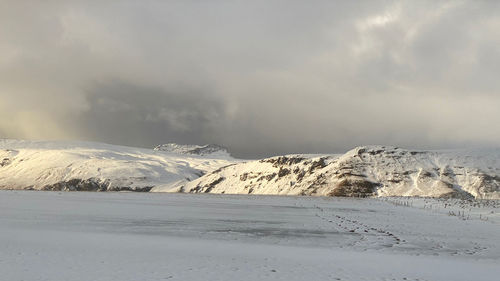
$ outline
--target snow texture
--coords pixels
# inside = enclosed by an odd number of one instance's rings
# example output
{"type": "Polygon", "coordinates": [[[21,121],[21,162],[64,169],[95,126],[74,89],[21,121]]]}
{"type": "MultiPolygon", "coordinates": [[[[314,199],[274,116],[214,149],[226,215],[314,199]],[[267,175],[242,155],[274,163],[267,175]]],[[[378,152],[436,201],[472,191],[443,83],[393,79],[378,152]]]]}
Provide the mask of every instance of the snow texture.
{"type": "Polygon", "coordinates": [[[498,280],[500,273],[500,233],[499,200],[426,199],[422,198],[371,198],[367,199],[314,197],[206,195],[181,194],[62,192],[0,191],[0,280],[60,281],[99,280],[113,281],[141,280],[336,280],[375,281],[379,280],[488,281],[498,280]],[[465,217],[452,215],[448,211],[465,212],[465,217]]]}
{"type": "Polygon", "coordinates": [[[388,196],[452,197],[465,198],[500,199],[500,150],[417,151],[385,146],[365,146],[356,148],[342,155],[291,155],[275,157],[228,166],[207,174],[195,180],[161,191],[199,193],[254,194],[339,196],[355,197],[388,196]]]}
{"type": "Polygon", "coordinates": [[[342,155],[287,155],[252,161],[245,161],[232,158],[225,148],[215,145],[189,145],[167,144],[158,146],[153,150],[86,142],[40,142],[9,140],[0,140],[0,189],[74,190],[83,191],[140,191],[206,193],[295,195],[358,197],[387,196],[404,196],[500,199],[500,149],[439,151],[418,151],[386,146],[368,146],[358,147],[342,155]]]}
{"type": "Polygon", "coordinates": [[[225,157],[229,157],[230,155],[226,148],[218,145],[213,144],[203,145],[184,145],[173,143],[167,143],[169,144],[164,144],[156,146],[153,150],[163,151],[172,153],[194,155],[199,155],[204,156],[208,155],[215,156],[215,155],[225,157]]]}
{"type": "Polygon", "coordinates": [[[177,184],[197,178],[205,173],[235,162],[228,155],[212,154],[205,156],[187,155],[144,149],[88,142],[41,142],[14,140],[0,140],[0,189],[70,190],[87,191],[117,191],[121,190],[140,191],[148,191],[155,186],[173,184],[177,184]]]}

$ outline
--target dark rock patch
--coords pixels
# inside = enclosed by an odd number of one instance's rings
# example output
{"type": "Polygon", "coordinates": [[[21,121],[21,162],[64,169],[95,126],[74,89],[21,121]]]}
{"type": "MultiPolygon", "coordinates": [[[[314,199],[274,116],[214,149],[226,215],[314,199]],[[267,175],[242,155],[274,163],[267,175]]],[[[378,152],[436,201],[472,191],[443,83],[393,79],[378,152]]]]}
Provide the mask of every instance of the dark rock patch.
{"type": "Polygon", "coordinates": [[[271,173],[273,174],[270,174],[266,176],[265,177],[267,181],[271,181],[274,177],[276,177],[277,174],[275,173],[271,173]]]}
{"type": "Polygon", "coordinates": [[[225,180],[224,176],[219,178],[209,184],[204,192],[207,193],[211,192],[212,189],[218,184],[225,180]]]}
{"type": "Polygon", "coordinates": [[[261,163],[272,163],[274,168],[279,166],[286,165],[291,166],[289,165],[297,164],[305,160],[307,158],[297,156],[295,157],[282,156],[278,157],[260,160],[261,163]]]}
{"type": "Polygon", "coordinates": [[[373,195],[376,189],[380,184],[365,180],[366,179],[345,179],[336,185],[329,196],[346,197],[368,197],[373,195]]]}
{"type": "Polygon", "coordinates": [[[0,163],[0,167],[3,167],[8,165],[12,162],[11,161],[9,158],[5,158],[1,160],[0,163]]]}
{"type": "Polygon", "coordinates": [[[309,173],[313,173],[315,170],[323,168],[327,166],[326,161],[324,160],[328,159],[325,157],[323,157],[317,160],[312,162],[310,166],[308,171],[309,173]]]}
{"type": "Polygon", "coordinates": [[[41,190],[60,191],[107,191],[109,187],[109,182],[107,181],[102,182],[92,178],[84,180],[80,179],[72,179],[68,181],[64,181],[49,185],[44,186],[41,190]]]}
{"type": "Polygon", "coordinates": [[[285,176],[289,174],[290,174],[290,169],[284,168],[280,168],[278,172],[278,177],[280,178],[285,176]]]}

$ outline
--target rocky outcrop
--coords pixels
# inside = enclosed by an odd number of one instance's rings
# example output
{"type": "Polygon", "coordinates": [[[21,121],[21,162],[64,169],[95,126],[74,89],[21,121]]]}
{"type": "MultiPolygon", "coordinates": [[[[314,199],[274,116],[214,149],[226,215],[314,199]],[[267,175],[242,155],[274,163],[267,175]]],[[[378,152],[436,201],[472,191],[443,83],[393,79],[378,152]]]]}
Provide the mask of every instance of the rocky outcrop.
{"type": "Polygon", "coordinates": [[[418,151],[386,146],[364,146],[353,149],[342,155],[287,155],[246,162],[229,157],[224,149],[216,145],[197,146],[169,144],[157,147],[157,151],[95,143],[75,142],[36,142],[12,140],[0,140],[0,189],[24,189],[78,191],[157,191],[250,194],[333,196],[366,197],[373,196],[410,196],[500,199],[500,150],[468,151],[418,151]]]}
{"type": "MultiPolygon", "coordinates": [[[[236,162],[232,157],[213,156],[206,156],[166,153],[149,149],[136,148],[89,142],[69,142],[6,140],[0,140],[0,189],[62,190],[67,191],[148,191],[157,186],[175,184],[195,179],[209,172],[236,162]]],[[[205,151],[213,151],[215,147],[204,147],[205,151]]],[[[197,153],[202,153],[200,148],[197,153]]]]}
{"type": "Polygon", "coordinates": [[[124,191],[145,192],[149,192],[154,186],[113,186],[110,180],[106,180],[102,181],[94,178],[88,179],[72,179],[68,181],[63,181],[53,184],[43,186],[40,190],[59,191],[124,191]]]}
{"type": "Polygon", "coordinates": [[[498,166],[485,167],[475,158],[471,160],[471,156],[451,153],[408,150],[394,147],[378,146],[366,146],[356,148],[343,155],[334,155],[314,157],[307,157],[303,155],[289,155],[236,164],[206,175],[182,186],[183,192],[199,192],[248,194],[307,195],[360,197],[377,196],[404,196],[482,198],[500,198],[500,178],[497,174],[498,166]],[[213,184],[218,178],[224,178],[224,180],[213,184]]]}
{"type": "Polygon", "coordinates": [[[182,145],[174,143],[167,143],[169,144],[164,144],[156,146],[153,150],[180,154],[197,155],[202,156],[218,154],[225,155],[229,155],[227,149],[221,146],[215,144],[199,145],[182,145]]]}

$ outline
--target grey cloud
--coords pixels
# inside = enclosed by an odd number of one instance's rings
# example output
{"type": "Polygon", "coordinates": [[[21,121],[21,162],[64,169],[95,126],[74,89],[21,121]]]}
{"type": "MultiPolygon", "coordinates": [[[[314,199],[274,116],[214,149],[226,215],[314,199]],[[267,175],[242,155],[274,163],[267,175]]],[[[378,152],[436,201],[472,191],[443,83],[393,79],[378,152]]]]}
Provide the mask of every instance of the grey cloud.
{"type": "Polygon", "coordinates": [[[500,129],[490,125],[500,118],[500,86],[496,75],[500,72],[500,4],[494,1],[317,1],[313,3],[301,1],[35,1],[2,1],[0,5],[0,130],[2,137],[94,140],[127,145],[148,146],[162,142],[218,143],[229,147],[237,156],[252,157],[298,152],[341,152],[356,145],[373,143],[430,148],[483,145],[496,145],[500,137],[500,129]]]}
{"type": "Polygon", "coordinates": [[[127,145],[136,145],[151,147],[163,141],[170,141],[189,144],[204,143],[209,141],[210,131],[222,116],[224,107],[222,102],[202,91],[174,90],[168,91],[164,89],[150,86],[136,85],[121,81],[114,80],[95,84],[90,87],[86,96],[87,108],[76,115],[71,120],[80,130],[82,137],[93,140],[109,142],[116,142],[127,145]]]}

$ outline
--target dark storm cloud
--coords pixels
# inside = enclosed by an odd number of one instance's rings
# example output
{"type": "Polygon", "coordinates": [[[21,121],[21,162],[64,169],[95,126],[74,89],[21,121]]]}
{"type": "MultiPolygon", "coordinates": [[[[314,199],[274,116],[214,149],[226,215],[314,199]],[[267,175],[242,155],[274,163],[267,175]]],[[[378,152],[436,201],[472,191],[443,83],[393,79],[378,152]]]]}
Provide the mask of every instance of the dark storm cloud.
{"type": "Polygon", "coordinates": [[[492,1],[266,1],[1,1],[0,7],[0,132],[2,137],[57,139],[84,139],[139,146],[168,142],[199,143],[218,143],[229,147],[237,156],[250,157],[296,152],[341,152],[356,145],[377,143],[428,148],[497,144],[500,137],[500,127],[490,125],[500,119],[500,87],[497,76],[500,71],[500,3],[492,1]]]}
{"type": "Polygon", "coordinates": [[[140,85],[135,85],[120,81],[110,81],[94,85],[85,96],[89,108],[81,112],[72,119],[84,137],[94,140],[109,142],[117,142],[127,145],[139,145],[150,147],[158,144],[158,140],[167,140],[180,143],[193,144],[205,142],[210,135],[210,131],[219,118],[224,107],[222,101],[209,97],[201,90],[192,92],[185,90],[176,90],[169,92],[163,89],[140,85]]]}

